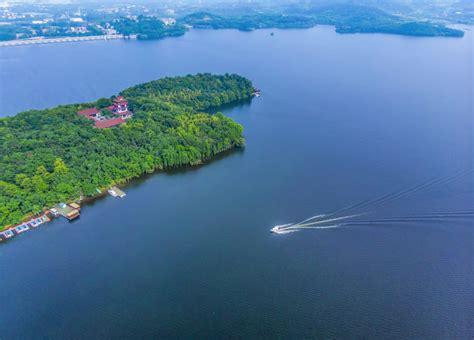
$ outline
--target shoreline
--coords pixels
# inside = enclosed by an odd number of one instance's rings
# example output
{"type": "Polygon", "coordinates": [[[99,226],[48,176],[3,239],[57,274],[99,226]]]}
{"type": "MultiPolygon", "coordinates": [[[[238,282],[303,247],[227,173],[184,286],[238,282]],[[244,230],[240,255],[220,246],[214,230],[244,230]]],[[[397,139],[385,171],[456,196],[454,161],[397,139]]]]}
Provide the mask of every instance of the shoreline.
{"type": "MultiPolygon", "coordinates": [[[[47,38],[41,37],[24,39],[20,39],[0,41],[0,47],[9,47],[48,44],[58,43],[77,42],[97,41],[118,40],[138,40],[136,34],[128,36],[121,34],[116,34],[112,35],[85,36],[81,37],[67,37],[47,38]]],[[[472,29],[473,25],[461,24],[454,23],[452,24],[446,24],[446,27],[458,30],[463,32],[463,36],[445,35],[429,35],[407,34],[387,32],[378,31],[370,32],[361,32],[357,31],[349,32],[341,32],[337,30],[337,25],[317,24],[311,27],[279,28],[258,28],[251,31],[266,30],[311,29],[319,27],[330,27],[334,28],[335,32],[339,34],[381,34],[427,38],[440,37],[451,38],[453,37],[460,38],[464,37],[464,31],[472,29]]],[[[189,30],[237,30],[243,32],[245,32],[238,29],[230,28],[223,28],[217,29],[194,27],[190,27],[189,30]]],[[[142,40],[145,41],[152,41],[161,40],[165,38],[172,38],[184,36],[187,32],[179,36],[168,36],[157,39],[142,40]]]]}
{"type": "MultiPolygon", "coordinates": [[[[69,161],[68,166],[60,157],[50,164],[37,155],[42,167],[38,166],[36,173],[44,184],[40,189],[27,187],[8,182],[0,182],[6,188],[2,193],[2,200],[10,199],[18,205],[6,210],[0,226],[0,239],[10,238],[13,230],[18,234],[24,231],[23,224],[28,231],[28,225],[32,220],[45,215],[50,218],[62,216],[70,220],[79,216],[81,205],[105,196],[114,185],[120,187],[135,179],[159,172],[185,171],[191,168],[209,163],[230,151],[244,146],[243,127],[221,113],[215,114],[202,112],[199,108],[209,109],[222,107],[226,104],[235,104],[259,95],[260,91],[253,87],[250,80],[234,74],[220,75],[199,74],[183,77],[165,78],[134,86],[124,90],[140,111],[142,116],[133,119],[129,129],[114,129],[107,133],[92,129],[90,124],[86,124],[83,114],[97,108],[83,110],[85,107],[96,106],[97,102],[62,106],[42,111],[25,112],[24,116],[7,118],[13,121],[11,130],[20,129],[13,123],[28,119],[52,119],[55,123],[53,128],[65,126],[74,131],[73,135],[85,141],[96,138],[113,147],[114,154],[106,157],[109,167],[105,170],[115,172],[115,176],[109,176],[100,166],[104,161],[93,155],[90,159],[97,164],[97,173],[93,175],[83,165],[83,159],[78,157],[69,161]],[[183,113],[176,108],[172,113],[173,121],[167,112],[153,117],[139,105],[146,103],[141,89],[147,85],[148,92],[160,94],[163,101],[167,102],[166,93],[162,94],[160,90],[163,85],[173,85],[178,94],[187,89],[190,85],[208,86],[200,101],[192,103],[198,108],[183,113]],[[117,160],[130,161],[130,156],[115,158],[117,154],[122,156],[125,146],[117,142],[127,138],[135,145],[130,131],[141,133],[149,132],[154,138],[147,145],[158,149],[142,148],[137,150],[143,153],[140,157],[135,157],[134,167],[125,167],[117,160]],[[224,85],[231,86],[233,97],[223,96],[221,92],[224,85]],[[23,201],[29,203],[29,197],[38,198],[37,206],[21,206],[23,201]],[[186,129],[180,135],[166,123],[186,129]],[[149,122],[149,129],[145,131],[143,127],[143,121],[149,122]],[[163,154],[158,157],[152,158],[160,149],[163,154]],[[192,138],[191,142],[181,141],[185,137],[192,138]],[[68,167],[75,167],[74,173],[69,171],[68,167]],[[165,133],[161,133],[164,126],[168,128],[165,133]],[[96,181],[91,181],[92,176],[97,176],[96,181]],[[74,190],[72,184],[78,186],[74,190]],[[160,143],[165,143],[166,149],[160,143]],[[65,184],[60,188],[58,184],[65,184]]],[[[71,146],[62,140],[56,140],[55,151],[59,154],[65,150],[74,155],[83,155],[84,149],[79,146],[71,146]]],[[[52,128],[49,120],[30,128],[31,133],[52,128]]],[[[35,172],[23,169],[27,174],[20,173],[25,181],[30,180],[35,172]]],[[[18,174],[5,159],[5,174],[11,175],[10,170],[18,174]]],[[[17,153],[25,152],[25,149],[16,148],[17,153]]],[[[128,103],[120,96],[121,100],[122,106],[128,103]]],[[[190,104],[183,100],[183,105],[190,104]]],[[[111,190],[109,194],[116,196],[111,190]]]]}
{"type": "MultiPolygon", "coordinates": [[[[190,164],[175,168],[163,169],[156,168],[153,172],[148,173],[144,173],[139,176],[117,182],[105,188],[101,188],[101,192],[95,195],[82,198],[83,199],[67,201],[66,204],[69,205],[73,203],[79,204],[82,208],[83,205],[88,205],[93,203],[108,196],[108,190],[113,187],[119,185],[123,187],[135,181],[142,181],[147,179],[148,177],[156,175],[160,173],[170,174],[191,171],[201,167],[206,166],[239,150],[243,150],[243,147],[239,146],[234,146],[215,155],[215,156],[196,164],[190,164]]],[[[24,232],[31,230],[31,228],[18,232],[16,228],[24,225],[28,226],[31,222],[40,219],[44,221],[36,225],[30,225],[35,229],[42,224],[51,222],[57,218],[61,218],[61,216],[53,216],[51,212],[52,207],[44,207],[41,213],[35,214],[30,214],[22,218],[22,222],[17,224],[0,227],[0,244],[5,244],[3,243],[24,232]],[[6,236],[7,232],[11,232],[11,236],[6,236]]],[[[75,220],[70,220],[67,222],[71,222],[75,220]]],[[[137,183],[138,186],[141,183],[137,183]]]]}

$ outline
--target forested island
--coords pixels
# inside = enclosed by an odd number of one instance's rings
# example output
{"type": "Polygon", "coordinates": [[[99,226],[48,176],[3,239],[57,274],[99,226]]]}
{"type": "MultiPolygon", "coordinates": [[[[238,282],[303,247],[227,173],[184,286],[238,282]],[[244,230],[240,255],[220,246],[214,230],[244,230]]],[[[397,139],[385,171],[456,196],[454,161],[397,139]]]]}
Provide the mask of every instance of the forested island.
{"type": "Polygon", "coordinates": [[[101,190],[154,171],[200,164],[224,151],[244,145],[243,127],[221,113],[211,114],[205,112],[214,110],[225,104],[230,104],[252,97],[254,89],[250,80],[234,74],[217,75],[198,74],[181,77],[165,78],[132,87],[119,93],[126,98],[135,115],[125,124],[107,129],[95,129],[92,120],[76,115],[77,111],[94,106],[103,107],[110,103],[110,98],[102,98],[93,103],[59,106],[51,109],[26,111],[12,117],[0,118],[0,230],[8,225],[20,222],[26,216],[38,213],[43,209],[59,203],[97,195],[97,189],[101,190]]]}

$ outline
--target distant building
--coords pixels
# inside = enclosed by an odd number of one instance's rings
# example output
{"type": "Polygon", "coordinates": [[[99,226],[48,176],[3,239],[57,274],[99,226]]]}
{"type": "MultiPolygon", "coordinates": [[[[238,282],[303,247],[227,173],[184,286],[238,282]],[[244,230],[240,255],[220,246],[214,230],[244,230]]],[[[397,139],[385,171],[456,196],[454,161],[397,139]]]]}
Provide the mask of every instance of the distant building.
{"type": "Polygon", "coordinates": [[[118,34],[118,31],[112,28],[109,28],[105,30],[106,34],[109,35],[113,35],[118,34]]]}
{"type": "Polygon", "coordinates": [[[126,119],[131,118],[133,114],[129,111],[128,107],[128,103],[123,96],[119,96],[114,99],[113,103],[114,104],[106,108],[114,114],[120,116],[124,119],[126,119]]]}
{"type": "Polygon", "coordinates": [[[69,21],[77,23],[82,23],[84,21],[83,18],[78,17],[74,17],[69,19],[71,20],[69,21]]]}
{"type": "Polygon", "coordinates": [[[76,113],[79,115],[95,121],[94,127],[102,129],[111,127],[119,125],[125,123],[125,121],[133,116],[133,114],[128,108],[128,103],[123,96],[117,96],[113,101],[113,105],[106,108],[108,110],[116,116],[115,118],[108,118],[106,114],[106,116],[101,115],[101,111],[96,108],[91,108],[79,111],[76,113]]]}
{"type": "Polygon", "coordinates": [[[77,27],[70,27],[69,31],[72,33],[87,33],[88,31],[86,27],[84,26],[81,26],[77,27]]]}
{"type": "Polygon", "coordinates": [[[113,127],[114,126],[120,125],[126,122],[125,121],[123,118],[119,117],[120,118],[115,118],[106,120],[96,121],[95,123],[95,127],[100,129],[113,127]]]}
{"type": "Polygon", "coordinates": [[[123,96],[119,96],[115,98],[113,102],[114,102],[113,106],[114,106],[116,112],[123,112],[128,111],[128,103],[123,96]]]}
{"type": "Polygon", "coordinates": [[[78,115],[83,116],[90,119],[94,119],[95,120],[100,115],[100,111],[96,108],[92,108],[83,110],[77,112],[78,115]]]}
{"type": "Polygon", "coordinates": [[[160,20],[167,26],[176,24],[176,19],[172,18],[161,18],[160,20]]]}

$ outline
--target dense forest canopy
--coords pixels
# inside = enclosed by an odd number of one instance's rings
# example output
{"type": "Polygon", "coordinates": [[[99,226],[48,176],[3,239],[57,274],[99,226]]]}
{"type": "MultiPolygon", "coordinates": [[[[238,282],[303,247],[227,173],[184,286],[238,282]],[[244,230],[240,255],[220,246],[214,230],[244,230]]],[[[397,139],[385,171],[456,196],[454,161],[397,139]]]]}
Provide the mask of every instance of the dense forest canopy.
{"type": "Polygon", "coordinates": [[[127,18],[121,18],[114,21],[113,25],[121,34],[128,35],[136,34],[138,39],[145,40],[159,39],[167,37],[180,36],[185,34],[186,30],[183,25],[166,25],[159,19],[155,17],[139,16],[135,21],[127,18]]]}
{"type": "Polygon", "coordinates": [[[38,212],[59,202],[77,199],[81,196],[94,196],[99,189],[160,169],[199,164],[223,151],[244,145],[242,126],[220,113],[212,115],[204,111],[251,97],[254,90],[251,81],[237,75],[221,75],[199,74],[185,77],[166,78],[129,88],[121,93],[128,101],[135,115],[126,124],[108,129],[94,129],[92,121],[77,115],[77,111],[85,108],[106,106],[111,100],[103,98],[94,103],[61,106],[51,109],[26,111],[15,116],[0,119],[0,227],[19,222],[26,215],[38,212]]]}

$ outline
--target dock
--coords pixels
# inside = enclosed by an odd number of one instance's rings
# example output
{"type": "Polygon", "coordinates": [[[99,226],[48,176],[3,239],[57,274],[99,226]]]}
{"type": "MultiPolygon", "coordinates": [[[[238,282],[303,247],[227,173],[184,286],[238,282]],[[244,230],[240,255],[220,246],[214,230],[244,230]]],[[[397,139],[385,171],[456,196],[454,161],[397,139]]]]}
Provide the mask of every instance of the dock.
{"type": "Polygon", "coordinates": [[[42,224],[50,221],[50,218],[45,214],[31,219],[1,232],[0,233],[0,238],[1,240],[5,240],[25,232],[31,229],[32,227],[35,228],[42,224]]]}
{"type": "Polygon", "coordinates": [[[15,232],[18,234],[22,233],[30,229],[27,224],[24,224],[20,225],[14,228],[15,232]]]}
{"type": "Polygon", "coordinates": [[[79,209],[77,209],[71,206],[64,203],[60,203],[54,207],[55,211],[57,211],[58,215],[59,215],[69,220],[71,220],[75,219],[80,216],[80,212],[79,209]]]}
{"type": "Polygon", "coordinates": [[[2,233],[5,238],[7,239],[13,237],[14,235],[13,231],[9,229],[10,230],[6,230],[2,233]]]}
{"type": "Polygon", "coordinates": [[[76,203],[70,203],[69,205],[70,207],[79,211],[81,210],[80,205],[76,203]]]}
{"type": "Polygon", "coordinates": [[[24,224],[28,224],[30,226],[35,228],[40,225],[44,223],[49,221],[49,218],[45,215],[42,216],[31,220],[24,224]]]}
{"type": "Polygon", "coordinates": [[[126,193],[118,188],[114,186],[108,190],[108,192],[111,196],[116,197],[122,198],[126,196],[126,193]]]}

